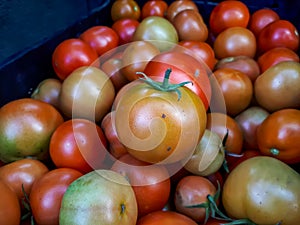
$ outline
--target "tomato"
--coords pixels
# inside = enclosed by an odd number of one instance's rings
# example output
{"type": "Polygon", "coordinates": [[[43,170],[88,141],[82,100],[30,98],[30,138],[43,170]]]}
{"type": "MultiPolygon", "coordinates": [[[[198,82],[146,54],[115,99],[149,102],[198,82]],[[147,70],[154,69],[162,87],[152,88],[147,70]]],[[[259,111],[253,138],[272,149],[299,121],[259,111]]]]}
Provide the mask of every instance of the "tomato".
{"type": "Polygon", "coordinates": [[[267,51],[258,57],[257,61],[259,65],[261,73],[265,72],[267,69],[276,64],[283,61],[292,61],[299,62],[299,57],[297,53],[288,48],[284,47],[276,47],[267,51]]]}
{"type": "Polygon", "coordinates": [[[69,168],[57,168],[59,169],[54,169],[45,174],[33,184],[30,196],[29,197],[32,215],[33,215],[34,219],[37,224],[58,224],[59,220],[59,214],[62,198],[68,187],[72,182],[83,175],[83,174],[76,170],[69,168]]]}
{"type": "Polygon", "coordinates": [[[161,210],[165,206],[168,201],[170,195],[171,187],[170,177],[168,172],[166,168],[162,165],[152,165],[136,159],[129,154],[127,154],[122,156],[112,165],[111,169],[121,174],[127,178],[133,188],[136,197],[138,208],[138,216],[140,217],[157,210],[161,210]]]}
{"type": "Polygon", "coordinates": [[[241,27],[246,28],[248,24],[250,17],[250,13],[248,8],[246,4],[241,1],[236,1],[230,0],[228,1],[222,1],[217,4],[212,10],[209,17],[209,26],[213,34],[215,34],[215,35],[220,33],[226,29],[232,27],[241,27]]]}
{"type": "Polygon", "coordinates": [[[186,86],[200,97],[204,104],[207,110],[210,102],[211,95],[211,91],[210,82],[208,78],[206,67],[203,63],[192,56],[183,52],[180,48],[176,47],[174,50],[163,52],[152,58],[147,64],[144,70],[145,74],[151,77],[157,77],[162,79],[166,70],[171,67],[172,71],[172,75],[170,78],[170,83],[178,83],[187,81],[191,81],[193,82],[186,85],[186,86]]]}
{"type": "Polygon", "coordinates": [[[102,70],[93,66],[89,67],[84,66],[77,69],[70,74],[63,82],[60,97],[60,108],[67,118],[84,118],[89,119],[97,122],[101,120],[108,111],[110,111],[115,95],[115,90],[112,82],[109,78],[107,74],[102,70]]]}
{"type": "Polygon", "coordinates": [[[42,162],[38,160],[34,159],[27,158],[25,159],[21,159],[14,162],[9,163],[1,167],[0,168],[0,179],[6,183],[16,193],[20,203],[24,200],[25,196],[23,190],[24,190],[28,197],[30,194],[33,183],[49,171],[46,165],[42,162]]]}
{"type": "Polygon", "coordinates": [[[257,156],[246,160],[238,165],[228,176],[223,186],[222,197],[222,202],[225,210],[230,217],[241,219],[249,218],[255,224],[275,224],[280,223],[288,225],[300,224],[300,214],[299,212],[300,196],[299,188],[300,184],[300,175],[285,163],[272,157],[262,156],[257,156]]]}
{"type": "Polygon", "coordinates": [[[115,21],[124,18],[129,18],[137,20],[140,20],[141,10],[137,2],[133,0],[117,0],[115,1],[114,1],[111,7],[111,17],[113,21],[115,21]]]}
{"type": "Polygon", "coordinates": [[[204,222],[206,218],[206,212],[207,208],[189,208],[186,206],[191,206],[200,204],[208,202],[207,197],[208,195],[213,196],[215,195],[217,190],[213,183],[209,182],[211,181],[206,178],[201,176],[192,175],[194,176],[186,176],[180,180],[176,187],[174,198],[175,206],[177,211],[188,216],[197,222],[204,222]]]}
{"type": "Polygon", "coordinates": [[[148,16],[142,20],[136,29],[135,34],[134,32],[133,39],[135,41],[146,41],[150,40],[153,44],[157,45],[160,50],[163,51],[170,49],[173,45],[178,43],[179,39],[178,34],[175,28],[171,22],[164,18],[159,16],[148,16]]]}
{"type": "Polygon", "coordinates": [[[253,33],[257,38],[259,34],[262,29],[270,23],[272,22],[280,19],[280,17],[277,12],[272,9],[268,8],[262,8],[253,12],[250,16],[248,27],[253,33]]]}
{"type": "Polygon", "coordinates": [[[140,77],[136,72],[143,72],[148,62],[154,57],[160,53],[159,49],[158,49],[154,43],[147,41],[134,41],[136,42],[129,43],[126,47],[123,54],[122,59],[122,65],[121,72],[126,79],[130,81],[137,79],[140,77]]]}
{"type": "Polygon", "coordinates": [[[244,110],[250,105],[253,94],[253,87],[252,83],[250,79],[247,75],[240,71],[235,69],[227,68],[221,68],[214,71],[214,75],[219,85],[221,90],[224,97],[226,108],[227,113],[231,116],[235,116],[244,110]]]}
{"type": "Polygon", "coordinates": [[[243,150],[241,156],[235,157],[237,156],[227,156],[227,165],[230,173],[236,166],[237,166],[244,161],[248,159],[253,157],[260,156],[262,155],[259,150],[249,149],[245,149],[247,150],[243,150]]]}
{"type": "Polygon", "coordinates": [[[149,16],[158,16],[165,17],[167,13],[168,5],[168,4],[166,1],[162,0],[148,0],[150,1],[146,1],[142,7],[141,14],[141,18],[143,19],[149,16]]]}
{"type": "Polygon", "coordinates": [[[228,136],[226,141],[225,144],[225,150],[231,153],[240,154],[242,150],[243,140],[243,134],[241,129],[236,121],[230,116],[226,114],[217,112],[207,113],[207,129],[208,129],[218,134],[223,141],[227,132],[228,132],[228,136]]]}
{"type": "Polygon", "coordinates": [[[1,197],[0,206],[0,224],[3,224],[19,225],[21,220],[21,210],[17,195],[16,194],[12,189],[1,180],[0,181],[0,193],[1,197]]]}
{"type": "Polygon", "coordinates": [[[51,138],[50,143],[50,149],[49,147],[50,156],[53,162],[58,168],[62,167],[66,167],[75,169],[84,173],[90,172],[91,170],[100,168],[104,159],[106,152],[107,145],[107,141],[101,128],[95,123],[85,119],[72,119],[67,121],[66,121],[57,128],[54,132],[51,138]]]}
{"type": "Polygon", "coordinates": [[[238,70],[244,73],[249,77],[252,82],[252,84],[261,73],[260,68],[260,67],[256,59],[246,56],[240,55],[242,56],[227,57],[222,59],[217,62],[214,68],[214,70],[216,70],[222,68],[229,68],[238,70]]]}
{"type": "Polygon", "coordinates": [[[179,1],[172,1],[169,6],[167,10],[166,18],[171,22],[173,22],[173,20],[178,13],[185,10],[191,10],[198,11],[198,7],[196,3],[193,1],[177,0],[179,1]]]}
{"type": "Polygon", "coordinates": [[[151,213],[150,213],[141,218],[137,221],[137,225],[175,225],[173,224],[180,225],[197,225],[197,223],[189,217],[177,212],[173,211],[156,211],[151,213]]]}
{"type": "Polygon", "coordinates": [[[180,12],[173,18],[172,23],[177,31],[179,38],[180,41],[206,41],[208,37],[208,29],[201,15],[198,11],[194,10],[184,10],[180,12]]]}
{"type": "Polygon", "coordinates": [[[60,210],[59,221],[59,225],[82,224],[107,224],[132,225],[136,224],[137,218],[137,204],[133,189],[125,177],[116,172],[109,170],[102,169],[100,170],[96,170],[82,176],[70,184],[63,197],[60,210]]]}
{"type": "MultiPolygon", "coordinates": [[[[186,87],[179,87],[175,84],[169,83],[168,78],[173,73],[168,70],[165,75],[164,82],[155,82],[148,77],[144,77],[145,80],[139,80],[123,87],[116,97],[117,102],[114,107],[116,111],[114,120],[117,133],[121,142],[127,149],[129,153],[140,160],[152,163],[169,163],[187,159],[192,153],[195,147],[203,134],[206,124],[206,111],[203,103],[199,97],[192,91],[186,87]]],[[[176,76],[176,71],[173,75],[176,76]]]]}
{"type": "Polygon", "coordinates": [[[119,38],[119,45],[125,44],[131,42],[133,38],[134,33],[139,24],[139,21],[135,19],[127,18],[117,19],[112,25],[111,28],[118,34],[119,38]]]}
{"type": "Polygon", "coordinates": [[[263,121],[257,129],[257,140],[259,149],[262,153],[262,154],[275,157],[287,163],[296,163],[300,162],[300,151],[299,146],[300,142],[299,138],[300,128],[300,110],[296,109],[283,109],[272,113],[263,121]]]}
{"type": "Polygon", "coordinates": [[[243,133],[243,138],[244,142],[243,146],[247,148],[254,149],[258,149],[256,133],[257,127],[268,117],[269,113],[268,111],[259,106],[251,106],[243,111],[234,118],[237,122],[239,125],[243,133]]]}
{"type": "Polygon", "coordinates": [[[228,221],[213,219],[214,218],[209,218],[205,224],[206,225],[223,225],[227,223],[228,221]]]}
{"type": "Polygon", "coordinates": [[[117,33],[111,28],[107,26],[99,25],[97,26],[93,26],[84,31],[79,37],[80,39],[89,44],[89,46],[95,50],[97,52],[98,56],[100,56],[112,49],[116,48],[119,44],[119,37],[117,33]]]}
{"type": "Polygon", "coordinates": [[[70,38],[72,39],[67,39],[61,42],[55,49],[52,55],[52,65],[55,72],[58,77],[63,80],[76,69],[82,66],[88,66],[92,65],[99,66],[98,56],[97,52],[86,43],[80,39],[76,38],[70,38]]]}
{"type": "Polygon", "coordinates": [[[30,98],[23,98],[14,100],[6,104],[0,108],[0,160],[7,163],[28,157],[36,158],[42,160],[46,160],[48,157],[49,142],[52,134],[57,127],[64,121],[60,113],[50,104],[30,98]]]}
{"type": "Polygon", "coordinates": [[[195,57],[200,61],[206,64],[210,70],[213,70],[217,60],[216,60],[214,51],[210,45],[208,43],[200,41],[181,41],[177,44],[180,46],[185,47],[183,48],[178,48],[178,51],[182,51],[195,57]]]}
{"type": "Polygon", "coordinates": [[[234,56],[242,56],[240,55],[247,56],[251,58],[255,57],[257,45],[256,44],[256,39],[254,35],[249,29],[242,27],[230,27],[219,33],[214,42],[213,47],[216,57],[220,59],[227,57],[234,56]]]}
{"type": "Polygon", "coordinates": [[[59,109],[59,96],[61,89],[62,83],[59,79],[53,78],[47,78],[40,82],[31,95],[31,98],[43,101],[52,105],[56,108],[59,109]]]}
{"type": "Polygon", "coordinates": [[[262,29],[257,39],[257,49],[259,54],[263,54],[262,53],[275,47],[285,47],[289,48],[294,51],[297,51],[299,47],[299,35],[297,29],[291,22],[287,20],[280,19],[274,21],[270,23],[262,29]]]}
{"type": "Polygon", "coordinates": [[[300,82],[300,63],[292,61],[283,61],[273,66],[260,75],[256,80],[254,84],[254,95],[257,102],[260,106],[271,112],[281,109],[286,108],[296,108],[300,106],[300,88],[299,90],[300,82]]]}

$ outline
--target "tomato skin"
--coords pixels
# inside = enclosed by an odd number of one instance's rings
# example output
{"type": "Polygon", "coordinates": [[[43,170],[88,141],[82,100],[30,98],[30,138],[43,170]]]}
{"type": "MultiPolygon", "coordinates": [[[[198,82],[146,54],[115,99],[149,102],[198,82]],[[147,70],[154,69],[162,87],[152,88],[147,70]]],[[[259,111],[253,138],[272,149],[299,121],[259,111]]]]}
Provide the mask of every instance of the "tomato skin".
{"type": "Polygon", "coordinates": [[[280,20],[276,20],[273,22],[264,27],[261,31],[257,39],[257,49],[259,54],[261,54],[275,47],[285,47],[289,48],[294,51],[297,51],[299,47],[299,35],[297,29],[290,21],[281,19],[280,20]]]}
{"type": "Polygon", "coordinates": [[[148,0],[150,1],[146,1],[144,5],[142,7],[141,14],[141,18],[143,19],[149,16],[158,16],[165,17],[167,12],[168,7],[168,3],[163,0],[148,0]]]}
{"type": "Polygon", "coordinates": [[[197,225],[197,223],[195,221],[188,217],[180,213],[173,211],[157,211],[150,213],[142,217],[137,221],[137,225],[175,225],[173,224],[180,225],[197,225]]]}
{"type": "Polygon", "coordinates": [[[119,37],[117,33],[111,28],[107,26],[103,26],[100,25],[91,27],[83,32],[79,37],[80,39],[89,44],[91,48],[92,48],[97,52],[98,56],[100,56],[112,49],[116,48],[119,44],[119,37]]]}
{"type": "Polygon", "coordinates": [[[166,168],[162,165],[152,165],[136,159],[129,154],[125,154],[119,158],[119,160],[112,165],[111,170],[115,171],[125,176],[129,181],[134,191],[136,197],[138,208],[138,217],[141,217],[151,212],[163,209],[169,199],[171,188],[171,184],[169,174],[166,168]]]}
{"type": "Polygon", "coordinates": [[[118,35],[119,37],[119,45],[122,45],[131,42],[133,38],[134,33],[139,24],[139,21],[135,19],[127,18],[122,18],[124,19],[119,19],[114,22],[111,27],[118,35]]]}
{"type": "Polygon", "coordinates": [[[0,108],[0,160],[7,163],[28,157],[35,157],[41,160],[45,160],[49,158],[48,150],[49,146],[49,141],[53,132],[64,120],[60,113],[50,104],[30,98],[22,98],[10,102],[0,108]]]}
{"type": "Polygon", "coordinates": [[[93,49],[85,42],[78,38],[72,38],[63,41],[56,47],[52,55],[52,65],[55,72],[58,77],[63,80],[76,69],[82,66],[88,66],[92,65],[99,66],[98,56],[97,52],[93,49]]]}
{"type": "Polygon", "coordinates": [[[177,14],[185,10],[193,10],[198,12],[198,8],[195,2],[193,1],[177,0],[179,1],[174,1],[169,4],[167,11],[166,18],[171,22],[173,22],[174,19],[177,14]]]}
{"type": "Polygon", "coordinates": [[[1,197],[0,206],[0,224],[19,225],[21,220],[21,210],[17,195],[16,194],[7,184],[1,180],[0,181],[0,193],[1,197]]]}
{"type": "Polygon", "coordinates": [[[250,13],[248,8],[243,2],[239,1],[232,1],[228,0],[230,1],[223,1],[216,5],[213,9],[210,14],[209,21],[209,26],[213,34],[218,34],[230,27],[242,27],[246,28],[248,24],[250,17],[250,13]]]}
{"type": "Polygon", "coordinates": [[[51,138],[49,150],[51,159],[55,165],[59,168],[63,167],[72,168],[85,173],[92,171],[92,169],[99,168],[101,167],[106,154],[107,141],[101,128],[95,123],[85,119],[71,119],[66,121],[57,128],[54,132],[51,138]]]}
{"type": "Polygon", "coordinates": [[[117,0],[115,1],[114,1],[111,7],[111,17],[113,21],[124,18],[129,18],[137,20],[139,20],[141,15],[141,10],[137,2],[133,0],[117,0]]]}
{"type": "Polygon", "coordinates": [[[42,224],[47,225],[54,224],[58,224],[60,207],[63,195],[67,189],[70,184],[75,180],[83,175],[83,174],[76,170],[69,168],[58,168],[50,171],[44,175],[33,184],[30,196],[29,197],[32,214],[37,224],[42,224]]]}
{"type": "Polygon", "coordinates": [[[272,113],[267,117],[257,129],[257,140],[259,149],[262,154],[274,157],[285,162],[289,164],[300,163],[300,148],[299,150],[300,141],[299,137],[300,133],[300,110],[296,109],[283,109],[272,113]]]}

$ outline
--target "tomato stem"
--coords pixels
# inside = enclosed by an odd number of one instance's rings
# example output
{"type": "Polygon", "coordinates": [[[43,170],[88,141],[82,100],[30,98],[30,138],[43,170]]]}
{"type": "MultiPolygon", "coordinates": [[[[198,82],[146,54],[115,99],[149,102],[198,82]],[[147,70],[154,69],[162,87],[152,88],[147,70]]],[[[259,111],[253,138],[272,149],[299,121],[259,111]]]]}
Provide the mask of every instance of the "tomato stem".
{"type": "Polygon", "coordinates": [[[139,80],[142,80],[153,88],[160,91],[169,92],[176,92],[178,96],[178,102],[181,98],[181,91],[178,89],[189,83],[193,83],[191,81],[187,81],[176,84],[173,84],[169,83],[169,81],[170,75],[172,71],[169,67],[165,72],[163,82],[159,82],[155,81],[147,76],[145,73],[141,72],[136,72],[136,74],[139,74],[143,76],[143,78],[139,78],[139,80]]]}
{"type": "Polygon", "coordinates": [[[275,156],[279,155],[280,150],[279,152],[279,150],[275,148],[271,148],[270,151],[271,154],[275,156]]]}

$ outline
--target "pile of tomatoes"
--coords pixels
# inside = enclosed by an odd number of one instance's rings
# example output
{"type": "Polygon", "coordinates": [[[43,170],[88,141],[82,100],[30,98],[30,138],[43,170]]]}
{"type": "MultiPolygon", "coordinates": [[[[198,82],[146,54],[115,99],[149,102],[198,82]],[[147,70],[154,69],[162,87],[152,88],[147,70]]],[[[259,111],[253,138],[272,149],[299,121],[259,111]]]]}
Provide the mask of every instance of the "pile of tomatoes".
{"type": "Polygon", "coordinates": [[[284,19],[273,9],[264,8],[251,12],[244,2],[231,0],[219,2],[211,11],[208,19],[202,16],[196,3],[192,1],[178,1],[150,0],[140,4],[133,0],[116,0],[111,5],[111,24],[93,26],[75,37],[62,41],[52,52],[52,65],[56,77],[43,80],[30,97],[13,100],[0,108],[0,218],[0,224],[115,224],[134,225],[175,224],[186,225],[205,224],[209,225],[226,224],[269,224],[295,225],[300,223],[300,176],[298,168],[300,160],[300,91],[299,35],[295,25],[284,19]]]}

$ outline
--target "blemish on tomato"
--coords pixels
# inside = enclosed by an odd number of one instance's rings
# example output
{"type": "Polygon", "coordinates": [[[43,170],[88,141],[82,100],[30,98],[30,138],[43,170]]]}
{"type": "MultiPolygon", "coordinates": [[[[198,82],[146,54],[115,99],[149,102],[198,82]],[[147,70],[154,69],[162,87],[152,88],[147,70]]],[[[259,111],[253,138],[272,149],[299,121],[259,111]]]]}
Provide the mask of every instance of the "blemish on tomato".
{"type": "Polygon", "coordinates": [[[166,119],[166,115],[163,113],[161,117],[164,119],[165,117],[166,119]]]}
{"type": "Polygon", "coordinates": [[[170,151],[171,149],[171,147],[169,147],[168,146],[167,151],[170,151]]]}

